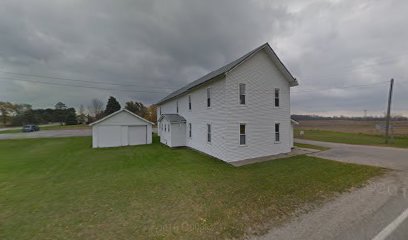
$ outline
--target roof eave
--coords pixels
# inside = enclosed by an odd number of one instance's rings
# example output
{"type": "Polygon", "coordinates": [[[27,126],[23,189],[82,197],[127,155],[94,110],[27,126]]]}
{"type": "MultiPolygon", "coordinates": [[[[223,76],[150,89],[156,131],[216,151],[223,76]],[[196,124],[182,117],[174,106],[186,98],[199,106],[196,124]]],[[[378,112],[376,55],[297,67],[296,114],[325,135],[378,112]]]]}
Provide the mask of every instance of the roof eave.
{"type": "Polygon", "coordinates": [[[156,105],[160,106],[161,105],[172,100],[182,96],[187,95],[192,91],[203,86],[204,85],[211,83],[215,81],[220,80],[220,78],[224,78],[226,76],[226,72],[220,74],[215,76],[209,80],[198,85],[194,86],[182,93],[178,95],[176,95],[168,99],[162,100],[155,104],[156,105]]]}
{"type": "Polygon", "coordinates": [[[92,123],[88,124],[89,126],[93,126],[98,124],[124,111],[141,120],[152,125],[154,125],[155,124],[145,119],[130,111],[124,108],[121,109],[104,117],[92,123]]]}

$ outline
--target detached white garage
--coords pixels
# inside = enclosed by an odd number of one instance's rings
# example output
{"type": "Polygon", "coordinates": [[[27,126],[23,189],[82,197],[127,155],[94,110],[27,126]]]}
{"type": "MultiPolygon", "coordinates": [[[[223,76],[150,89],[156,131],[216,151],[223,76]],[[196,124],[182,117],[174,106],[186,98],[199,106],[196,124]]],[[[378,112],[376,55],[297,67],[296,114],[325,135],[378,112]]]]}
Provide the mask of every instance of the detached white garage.
{"type": "Polygon", "coordinates": [[[92,136],[93,148],[113,147],[135,145],[148,144],[152,143],[152,123],[145,119],[125,109],[122,109],[103,118],[91,124],[92,128],[92,136]]]}

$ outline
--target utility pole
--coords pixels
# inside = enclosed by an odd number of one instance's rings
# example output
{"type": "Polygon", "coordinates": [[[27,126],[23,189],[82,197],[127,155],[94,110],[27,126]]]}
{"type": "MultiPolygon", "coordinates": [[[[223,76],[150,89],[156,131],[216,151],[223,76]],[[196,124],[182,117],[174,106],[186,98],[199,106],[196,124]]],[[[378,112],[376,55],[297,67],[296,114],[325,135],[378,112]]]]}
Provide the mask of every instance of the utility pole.
{"type": "Polygon", "coordinates": [[[388,144],[389,140],[390,121],[391,110],[391,106],[393,90],[394,79],[391,79],[390,82],[389,94],[388,99],[388,104],[386,120],[385,138],[385,143],[388,144]]]}

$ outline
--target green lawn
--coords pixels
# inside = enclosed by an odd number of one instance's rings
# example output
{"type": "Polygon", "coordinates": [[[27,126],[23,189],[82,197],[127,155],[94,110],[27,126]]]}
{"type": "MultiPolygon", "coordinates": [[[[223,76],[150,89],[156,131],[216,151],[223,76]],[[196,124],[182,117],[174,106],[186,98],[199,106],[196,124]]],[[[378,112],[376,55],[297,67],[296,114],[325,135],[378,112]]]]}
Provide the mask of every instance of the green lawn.
{"type": "MultiPolygon", "coordinates": [[[[44,126],[40,126],[40,130],[67,130],[80,129],[84,129],[91,128],[87,125],[82,125],[82,124],[80,125],[62,125],[64,126],[58,125],[44,126]]],[[[13,133],[18,133],[22,132],[22,127],[18,129],[12,129],[8,130],[0,131],[0,134],[13,133]]]]}
{"type": "Polygon", "coordinates": [[[383,173],[385,169],[336,162],[305,156],[299,156],[235,168],[223,162],[186,148],[171,149],[158,143],[158,138],[154,136],[154,144],[134,147],[91,150],[91,138],[86,137],[73,138],[9,140],[0,142],[0,239],[8,240],[23,239],[196,239],[241,238],[250,233],[262,233],[272,226],[286,220],[298,210],[321,202],[355,186],[361,186],[368,179],[383,173]]]}
{"type": "Polygon", "coordinates": [[[342,143],[352,144],[369,145],[389,146],[392,147],[408,148],[408,137],[394,137],[394,140],[389,144],[385,144],[385,140],[383,136],[375,135],[364,134],[354,133],[348,133],[331,131],[319,130],[303,130],[305,135],[301,137],[299,134],[300,130],[298,128],[295,132],[295,137],[312,140],[342,143]]]}
{"type": "Polygon", "coordinates": [[[310,144],[294,143],[295,146],[301,148],[306,148],[318,150],[323,151],[330,149],[331,148],[320,146],[310,144]]]}

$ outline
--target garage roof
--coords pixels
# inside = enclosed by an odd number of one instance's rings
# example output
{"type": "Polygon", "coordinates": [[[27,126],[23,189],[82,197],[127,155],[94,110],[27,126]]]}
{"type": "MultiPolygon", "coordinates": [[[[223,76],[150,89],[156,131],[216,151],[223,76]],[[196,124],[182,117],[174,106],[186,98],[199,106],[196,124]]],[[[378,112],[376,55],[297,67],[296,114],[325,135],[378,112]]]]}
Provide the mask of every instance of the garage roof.
{"type": "Polygon", "coordinates": [[[122,112],[126,112],[135,117],[149,124],[153,124],[151,125],[155,124],[145,119],[130,111],[126,109],[121,109],[109,115],[108,115],[101,119],[90,124],[88,125],[92,126],[100,123],[118,114],[122,112]]]}

